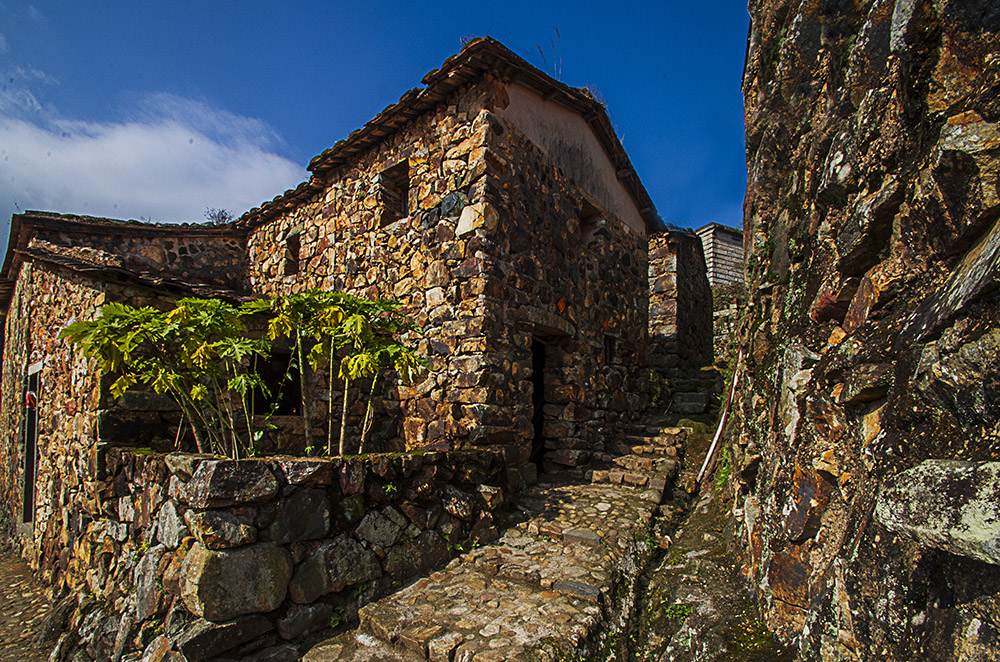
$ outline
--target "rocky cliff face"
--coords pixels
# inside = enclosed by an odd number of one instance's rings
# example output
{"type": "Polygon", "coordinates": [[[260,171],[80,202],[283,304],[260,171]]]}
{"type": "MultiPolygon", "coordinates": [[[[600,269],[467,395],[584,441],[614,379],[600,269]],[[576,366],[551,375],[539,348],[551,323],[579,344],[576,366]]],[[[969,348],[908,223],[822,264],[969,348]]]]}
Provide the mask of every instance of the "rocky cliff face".
{"type": "Polygon", "coordinates": [[[799,644],[802,660],[995,660],[1000,641],[1000,519],[995,460],[1000,449],[1000,297],[996,288],[1000,266],[1000,3],[990,0],[750,0],[752,24],[744,83],[749,177],[745,213],[751,310],[742,326],[745,377],[738,435],[733,439],[738,547],[770,625],[799,644]]]}

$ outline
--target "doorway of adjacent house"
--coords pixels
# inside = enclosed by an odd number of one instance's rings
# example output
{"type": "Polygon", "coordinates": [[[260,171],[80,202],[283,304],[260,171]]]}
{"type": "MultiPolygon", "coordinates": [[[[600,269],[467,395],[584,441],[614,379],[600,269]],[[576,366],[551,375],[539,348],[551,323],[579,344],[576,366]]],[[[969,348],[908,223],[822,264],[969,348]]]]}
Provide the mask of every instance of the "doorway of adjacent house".
{"type": "Polygon", "coordinates": [[[531,345],[532,367],[532,374],[531,379],[533,387],[532,400],[533,410],[532,414],[533,436],[530,459],[540,470],[545,450],[544,427],[545,383],[545,371],[547,347],[539,338],[533,336],[531,345]]]}
{"type": "Polygon", "coordinates": [[[31,366],[25,382],[24,395],[24,403],[25,409],[23,446],[24,450],[23,462],[22,523],[30,523],[34,521],[35,501],[35,489],[38,453],[37,445],[38,433],[38,411],[40,391],[40,384],[39,375],[41,366],[31,366]]]}

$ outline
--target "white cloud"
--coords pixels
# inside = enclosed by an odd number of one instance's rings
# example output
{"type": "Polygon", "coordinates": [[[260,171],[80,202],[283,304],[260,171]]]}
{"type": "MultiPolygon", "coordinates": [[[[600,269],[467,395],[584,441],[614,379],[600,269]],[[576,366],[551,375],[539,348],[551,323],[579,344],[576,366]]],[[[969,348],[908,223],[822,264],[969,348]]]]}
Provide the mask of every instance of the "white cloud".
{"type": "Polygon", "coordinates": [[[0,32],[0,54],[6,54],[9,50],[9,45],[7,40],[5,36],[0,32]]]}
{"type": "Polygon", "coordinates": [[[43,112],[31,113],[39,105],[29,91],[11,89],[0,95],[0,213],[6,215],[26,208],[121,218],[145,218],[165,222],[202,222],[205,207],[226,208],[238,214],[298,184],[306,175],[303,167],[274,152],[281,144],[280,137],[263,122],[220,110],[203,103],[163,94],[144,97],[128,121],[101,123],[42,118],[43,112]]]}

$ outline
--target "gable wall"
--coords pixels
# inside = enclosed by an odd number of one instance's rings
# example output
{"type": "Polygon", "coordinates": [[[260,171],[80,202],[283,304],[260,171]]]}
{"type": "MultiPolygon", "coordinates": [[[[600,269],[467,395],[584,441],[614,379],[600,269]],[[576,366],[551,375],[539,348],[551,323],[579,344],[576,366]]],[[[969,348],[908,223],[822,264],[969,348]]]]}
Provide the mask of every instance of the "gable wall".
{"type": "Polygon", "coordinates": [[[490,327],[490,340],[500,358],[500,376],[512,386],[504,390],[499,403],[510,408],[516,416],[513,428],[515,446],[522,453],[532,445],[531,339],[540,338],[546,346],[544,424],[544,466],[578,467],[605,450],[609,435],[637,409],[647,357],[647,245],[645,235],[634,231],[623,218],[605,210],[603,222],[588,232],[581,228],[581,203],[584,197],[597,197],[582,188],[518,126],[502,118],[500,127],[492,133],[490,146],[496,186],[489,189],[488,202],[498,210],[498,233],[477,230],[492,247],[492,282],[498,284],[487,301],[495,323],[490,327]],[[605,340],[613,344],[608,353],[605,340]]]}
{"type": "Polygon", "coordinates": [[[603,209],[616,216],[632,231],[641,236],[646,235],[645,223],[628,191],[618,178],[616,168],[583,117],[516,84],[505,86],[508,105],[497,107],[497,113],[515,126],[539,148],[551,162],[561,169],[565,175],[592,196],[603,209]]]}

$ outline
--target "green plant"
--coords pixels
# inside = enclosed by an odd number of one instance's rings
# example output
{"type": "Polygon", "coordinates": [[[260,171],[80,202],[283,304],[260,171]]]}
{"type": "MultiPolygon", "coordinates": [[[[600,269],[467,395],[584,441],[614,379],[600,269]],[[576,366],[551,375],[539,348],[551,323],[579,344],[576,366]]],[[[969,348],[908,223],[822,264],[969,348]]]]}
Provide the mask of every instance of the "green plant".
{"type": "Polygon", "coordinates": [[[654,412],[660,412],[664,411],[671,400],[671,388],[667,377],[663,374],[654,370],[648,371],[649,404],[647,409],[654,412]]]}
{"type": "MultiPolygon", "coordinates": [[[[325,362],[332,372],[336,357],[341,354],[338,375],[344,384],[344,400],[341,418],[339,453],[344,455],[348,389],[351,382],[364,377],[372,378],[358,449],[364,451],[365,436],[373,423],[373,398],[379,373],[390,367],[405,381],[412,381],[426,363],[397,336],[420,330],[399,312],[399,301],[369,300],[343,293],[312,290],[302,293],[272,296],[236,307],[218,299],[185,298],[169,311],[114,303],[104,306],[95,320],[73,322],[59,335],[77,345],[83,354],[96,360],[98,369],[114,378],[109,391],[116,398],[139,383],[172,397],[178,406],[199,450],[234,457],[254,455],[265,429],[274,429],[269,417],[275,412],[282,387],[298,369],[307,453],[315,452],[308,405],[312,400],[304,369],[306,361],[315,369],[325,362]],[[274,341],[287,337],[294,348],[276,398],[271,395],[256,369],[257,361],[270,355],[274,341]],[[251,337],[242,318],[266,314],[267,330],[263,338],[251,337]],[[254,391],[270,399],[270,407],[262,425],[255,424],[254,391]]],[[[326,452],[332,454],[333,415],[328,416],[326,452]]],[[[330,402],[333,395],[333,374],[329,378],[330,402]]]]}
{"type": "Polygon", "coordinates": [[[732,462],[731,453],[729,447],[724,445],[721,451],[713,483],[715,491],[721,491],[727,483],[732,469],[732,462]]]}
{"type": "Polygon", "coordinates": [[[252,424],[252,389],[264,387],[252,366],[254,357],[268,354],[269,345],[262,340],[248,338],[242,319],[243,311],[221,300],[186,298],[178,301],[175,308],[165,312],[149,307],[138,308],[116,303],[104,305],[97,319],[71,323],[59,335],[78,345],[84,354],[97,360],[99,369],[116,378],[109,390],[116,398],[140,382],[157,392],[170,394],[183,412],[200,452],[214,452],[237,457],[254,443],[256,434],[252,424]],[[244,414],[242,422],[237,422],[240,411],[244,414]]]}
{"type": "Polygon", "coordinates": [[[387,496],[394,496],[397,491],[396,487],[393,483],[389,483],[384,486],[384,491],[387,496]]]}
{"type": "Polygon", "coordinates": [[[346,611],[343,607],[338,606],[333,608],[333,612],[330,618],[330,628],[335,629],[341,625],[347,623],[348,619],[346,611]]]}
{"type": "Polygon", "coordinates": [[[669,620],[676,620],[683,621],[693,614],[693,608],[688,605],[675,604],[667,607],[662,614],[669,620]]]}

